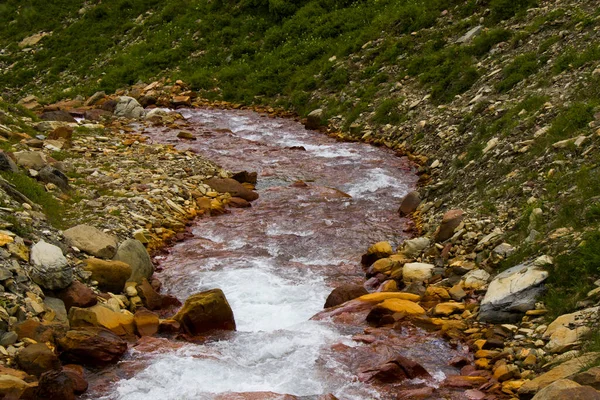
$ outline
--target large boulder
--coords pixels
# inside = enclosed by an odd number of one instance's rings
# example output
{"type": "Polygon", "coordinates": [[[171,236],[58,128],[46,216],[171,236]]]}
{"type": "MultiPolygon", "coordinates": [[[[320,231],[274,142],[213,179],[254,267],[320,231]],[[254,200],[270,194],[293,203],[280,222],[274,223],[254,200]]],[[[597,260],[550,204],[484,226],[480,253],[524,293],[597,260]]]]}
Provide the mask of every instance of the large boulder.
{"type": "Polygon", "coordinates": [[[63,301],[67,312],[72,307],[80,307],[85,308],[93,306],[97,303],[97,296],[90,287],[78,281],[73,281],[68,287],[56,293],[57,297],[63,301]]]}
{"type": "Polygon", "coordinates": [[[29,374],[34,375],[39,377],[41,375],[45,372],[52,370],[56,370],[61,368],[61,364],[57,356],[44,343],[35,343],[37,344],[32,344],[24,348],[17,353],[16,358],[17,363],[21,369],[29,374]]]}
{"type": "Polygon", "coordinates": [[[236,326],[233,313],[229,304],[222,290],[217,289],[207,291],[195,294],[189,297],[182,308],[173,318],[180,323],[183,329],[190,334],[197,335],[212,330],[235,330],[236,326]]]}
{"type": "Polygon", "coordinates": [[[128,281],[133,281],[138,283],[142,283],[143,278],[150,279],[154,271],[154,267],[147,251],[143,244],[139,240],[129,239],[119,245],[117,252],[113,259],[114,260],[123,262],[129,265],[132,271],[128,281]]]}
{"type": "Polygon", "coordinates": [[[367,294],[368,294],[367,290],[361,285],[357,285],[350,284],[346,285],[343,285],[334,289],[327,298],[324,307],[325,308],[333,307],[367,294]]]}
{"type": "Polygon", "coordinates": [[[107,329],[120,336],[131,336],[135,334],[134,316],[129,311],[116,312],[105,306],[99,304],[92,307],[81,309],[83,308],[72,307],[69,312],[69,323],[72,328],[81,327],[102,327],[107,329]]]}
{"type": "Polygon", "coordinates": [[[600,400],[600,392],[589,386],[583,386],[571,380],[565,379],[560,379],[540,390],[531,400],[600,400]]]}
{"type": "Polygon", "coordinates": [[[46,289],[53,290],[62,289],[70,285],[73,280],[73,273],[67,261],[60,248],[42,240],[31,247],[30,262],[31,267],[29,272],[30,276],[34,282],[46,289]]]}
{"type": "Polygon", "coordinates": [[[91,272],[91,278],[97,281],[100,289],[110,292],[119,293],[123,291],[125,285],[132,273],[132,268],[126,263],[119,261],[107,261],[94,258],[90,258],[85,261],[86,265],[84,269],[91,272]]]}
{"type": "Polygon", "coordinates": [[[64,231],[64,235],[71,245],[83,251],[96,257],[107,259],[113,258],[117,250],[117,241],[116,237],[103,232],[96,228],[91,226],[82,224],[75,226],[64,231]]]}
{"type": "Polygon", "coordinates": [[[248,201],[253,201],[258,199],[259,195],[255,192],[247,188],[239,182],[234,179],[228,178],[211,178],[203,182],[214,190],[221,193],[230,193],[234,197],[238,197],[248,201]]]}
{"type": "Polygon", "coordinates": [[[464,216],[464,212],[461,210],[455,209],[449,211],[445,213],[443,217],[442,222],[436,231],[434,235],[436,242],[442,242],[452,237],[456,228],[460,225],[463,220],[464,216]]]}
{"type": "Polygon", "coordinates": [[[145,111],[143,107],[139,103],[136,99],[126,96],[121,96],[114,109],[114,114],[117,116],[123,117],[131,119],[137,119],[141,118],[145,115],[145,111]]]}
{"type": "Polygon", "coordinates": [[[321,109],[316,109],[312,111],[307,115],[307,116],[305,125],[306,129],[317,130],[321,126],[321,122],[324,114],[324,111],[321,109]]]}
{"type": "Polygon", "coordinates": [[[61,357],[64,361],[91,366],[100,365],[117,362],[127,350],[127,343],[113,332],[103,328],[88,327],[79,329],[71,330],[59,341],[59,345],[62,351],[61,357]]]}
{"type": "Polygon", "coordinates": [[[489,285],[485,296],[481,303],[479,318],[482,322],[499,323],[512,323],[520,321],[523,314],[527,311],[535,308],[535,303],[538,296],[542,293],[544,289],[542,284],[548,278],[548,272],[541,268],[547,261],[548,257],[541,257],[533,262],[528,262],[518,265],[507,270],[498,275],[489,285]]]}

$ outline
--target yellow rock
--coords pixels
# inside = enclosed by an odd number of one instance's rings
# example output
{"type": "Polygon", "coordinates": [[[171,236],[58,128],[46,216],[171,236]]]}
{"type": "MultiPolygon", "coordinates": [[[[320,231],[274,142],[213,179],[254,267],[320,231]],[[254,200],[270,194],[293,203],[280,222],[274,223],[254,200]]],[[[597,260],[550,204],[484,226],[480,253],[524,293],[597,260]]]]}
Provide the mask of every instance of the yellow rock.
{"type": "Polygon", "coordinates": [[[398,299],[411,301],[416,302],[420,300],[420,296],[411,293],[401,292],[380,292],[378,293],[373,293],[361,296],[362,297],[357,298],[362,301],[377,302],[381,302],[390,299],[398,299]]]}
{"type": "Polygon", "coordinates": [[[388,299],[377,305],[377,307],[386,309],[391,311],[405,314],[410,315],[421,315],[425,314],[425,310],[417,304],[411,301],[399,299],[388,299]]]}
{"type": "Polygon", "coordinates": [[[390,243],[382,241],[377,243],[373,245],[368,249],[367,254],[373,254],[377,255],[378,258],[388,257],[393,254],[393,250],[390,243]]]}
{"type": "Polygon", "coordinates": [[[464,311],[465,307],[464,304],[460,303],[450,302],[440,303],[435,306],[434,311],[434,315],[448,316],[452,314],[464,311]]]}
{"type": "Polygon", "coordinates": [[[516,392],[520,387],[524,385],[525,381],[526,380],[510,380],[502,383],[502,390],[508,390],[512,392],[516,392]]]}
{"type": "Polygon", "coordinates": [[[489,363],[490,361],[489,359],[485,358],[480,358],[475,361],[475,365],[477,369],[489,369],[490,367],[489,363]]]}
{"type": "Polygon", "coordinates": [[[428,286],[425,293],[425,296],[434,296],[445,300],[450,299],[450,296],[447,290],[441,287],[429,286],[428,286]]]}
{"type": "Polygon", "coordinates": [[[482,350],[483,347],[487,341],[488,340],[483,339],[479,339],[474,342],[475,347],[479,350],[482,350]]]}
{"type": "Polygon", "coordinates": [[[466,330],[468,328],[467,324],[463,321],[459,320],[444,320],[442,326],[442,331],[445,332],[450,330],[455,329],[462,331],[466,330]]]}
{"type": "Polygon", "coordinates": [[[388,280],[384,282],[380,286],[379,290],[382,292],[397,292],[398,290],[397,282],[393,280],[388,280]]]}
{"type": "Polygon", "coordinates": [[[135,332],[134,319],[133,314],[126,312],[116,312],[102,305],[95,305],[95,306],[84,309],[76,307],[72,307],[69,312],[69,321],[71,327],[94,326],[103,327],[121,336],[128,335],[133,335],[135,332]]]}
{"type": "Polygon", "coordinates": [[[475,354],[475,358],[492,358],[496,356],[501,353],[499,351],[489,350],[478,350],[475,354]]]}
{"type": "Polygon", "coordinates": [[[14,242],[14,240],[11,236],[3,234],[0,234],[0,247],[3,246],[7,245],[6,244],[14,242]]]}
{"type": "Polygon", "coordinates": [[[395,265],[393,261],[389,258],[378,259],[375,263],[372,264],[371,268],[372,268],[374,272],[381,273],[389,275],[394,267],[395,265]]]}

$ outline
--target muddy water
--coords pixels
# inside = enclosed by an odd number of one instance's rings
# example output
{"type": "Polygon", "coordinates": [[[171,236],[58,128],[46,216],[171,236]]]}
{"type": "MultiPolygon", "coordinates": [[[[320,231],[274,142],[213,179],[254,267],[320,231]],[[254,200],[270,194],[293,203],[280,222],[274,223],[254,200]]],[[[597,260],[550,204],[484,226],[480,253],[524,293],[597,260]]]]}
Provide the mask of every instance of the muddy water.
{"type": "MultiPolygon", "coordinates": [[[[374,343],[365,344],[353,339],[353,335],[364,333],[365,326],[355,322],[335,323],[330,320],[311,320],[312,316],[321,311],[326,297],[333,287],[342,283],[363,281],[364,275],[360,266],[360,256],[374,241],[389,240],[395,245],[403,240],[408,221],[400,219],[396,213],[399,201],[415,185],[416,177],[408,162],[388,150],[357,143],[340,143],[324,135],[308,131],[294,121],[270,118],[246,111],[188,110],[183,113],[197,140],[182,142],[176,138],[178,130],[161,128],[149,133],[155,142],[176,143],[179,148],[191,148],[233,171],[258,171],[258,190],[260,197],[249,210],[232,210],[231,214],[199,220],[193,226],[194,237],[179,244],[160,260],[162,271],[158,275],[166,291],[182,300],[196,292],[217,287],[224,291],[234,311],[238,331],[225,338],[201,345],[182,343],[176,345],[160,342],[134,348],[111,376],[113,380],[103,399],[224,399],[232,393],[271,392],[311,399],[330,392],[342,399],[391,398],[390,392],[359,381],[359,373],[377,359],[400,353],[422,363],[434,377],[430,381],[413,384],[435,386],[451,371],[446,364],[454,354],[443,341],[418,329],[408,328],[397,331],[390,337],[373,333],[374,343]],[[307,187],[291,186],[297,180],[306,181],[307,187]]],[[[98,399],[98,391],[91,390],[90,397],[98,399]]],[[[265,393],[254,398],[269,398],[265,393]]]]}

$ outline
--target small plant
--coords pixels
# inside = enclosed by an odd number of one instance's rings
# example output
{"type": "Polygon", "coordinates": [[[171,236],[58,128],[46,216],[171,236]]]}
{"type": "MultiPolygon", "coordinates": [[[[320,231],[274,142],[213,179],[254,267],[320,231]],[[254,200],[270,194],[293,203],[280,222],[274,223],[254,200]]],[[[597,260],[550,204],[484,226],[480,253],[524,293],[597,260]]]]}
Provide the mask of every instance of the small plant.
{"type": "Polygon", "coordinates": [[[496,85],[496,89],[501,92],[505,92],[511,89],[520,82],[527,78],[538,71],[541,65],[542,60],[538,57],[536,53],[526,53],[515,58],[512,63],[505,68],[503,72],[503,79],[496,85]]]}
{"type": "Polygon", "coordinates": [[[404,114],[402,114],[398,108],[399,104],[401,103],[401,99],[395,99],[391,98],[389,99],[383,100],[377,108],[373,117],[372,121],[381,124],[397,124],[401,122],[406,118],[404,114]]]}

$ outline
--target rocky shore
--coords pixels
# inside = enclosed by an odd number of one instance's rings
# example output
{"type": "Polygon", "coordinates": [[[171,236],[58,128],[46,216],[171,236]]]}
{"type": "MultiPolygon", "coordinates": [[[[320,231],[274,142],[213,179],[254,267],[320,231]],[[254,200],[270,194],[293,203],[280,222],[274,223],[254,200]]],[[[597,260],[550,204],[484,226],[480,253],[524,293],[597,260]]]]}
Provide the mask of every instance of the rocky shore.
{"type": "MultiPolygon", "coordinates": [[[[192,295],[183,306],[173,297],[161,294],[161,282],[153,277],[154,267],[151,257],[170,243],[186,239],[185,225],[194,218],[225,213],[229,207],[248,207],[258,196],[253,190],[257,177],[250,173],[231,174],[191,151],[179,152],[172,146],[153,144],[142,134],[146,126],[166,126],[179,131],[179,140],[194,140],[182,115],[157,108],[206,105],[181,83],[157,82],[107,96],[101,92],[91,97],[41,107],[35,98],[24,98],[22,106],[39,114],[39,121],[18,107],[3,112],[1,130],[6,150],[0,156],[4,179],[1,183],[2,301],[0,393],[7,398],[70,399],[86,390],[85,370],[116,362],[137,339],[161,333],[170,337],[193,340],[213,329],[235,330],[235,319],[221,290],[192,295]],[[42,185],[44,193],[50,193],[61,213],[61,230],[52,227],[37,200],[23,194],[28,185],[42,185]],[[15,182],[14,176],[29,177],[15,182]]],[[[494,275],[499,265],[515,252],[515,248],[504,241],[504,232],[491,218],[482,220],[456,208],[439,215],[440,206],[430,195],[431,187],[425,187],[406,196],[399,209],[400,217],[412,217],[420,234],[395,249],[387,242],[373,244],[362,258],[366,284],[336,288],[326,302],[327,308],[321,316],[366,315],[364,335],[354,340],[368,342],[375,328],[392,331],[407,325],[438,332],[453,344],[468,343],[471,355],[451,362],[462,374],[448,377],[441,386],[464,392],[468,399],[516,398],[555,399],[600,397],[599,353],[589,353],[580,345],[598,318],[598,290],[592,290],[580,311],[549,320],[539,298],[553,258],[541,255],[494,275]]],[[[427,375],[413,360],[393,359],[364,372],[363,380],[388,384],[427,375]]],[[[319,128],[318,112],[306,120],[307,127],[319,128]]],[[[433,393],[425,389],[413,395],[425,398],[433,393]]],[[[277,111],[268,108],[259,110],[276,116],[277,111]]],[[[223,102],[212,106],[235,107],[223,102]]],[[[428,180],[424,169],[422,183],[428,180]]],[[[416,162],[423,158],[409,155],[416,162]]],[[[329,133],[344,140],[344,135],[329,133]]]]}

